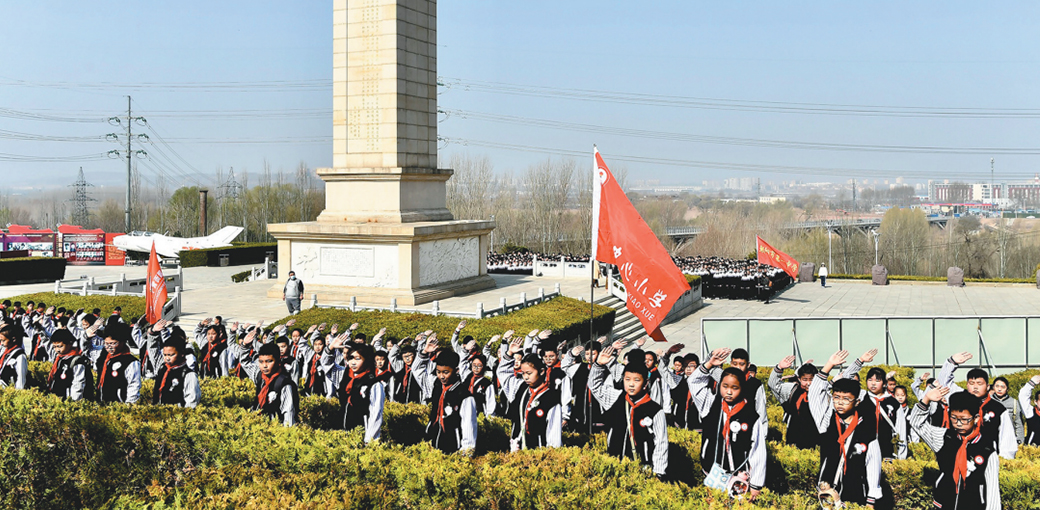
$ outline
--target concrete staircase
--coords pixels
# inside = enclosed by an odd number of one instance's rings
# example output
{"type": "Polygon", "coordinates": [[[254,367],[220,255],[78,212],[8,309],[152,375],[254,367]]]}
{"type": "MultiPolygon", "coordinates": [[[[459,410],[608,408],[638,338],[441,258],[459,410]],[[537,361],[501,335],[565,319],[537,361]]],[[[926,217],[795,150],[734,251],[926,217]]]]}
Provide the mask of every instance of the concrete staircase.
{"type": "Polygon", "coordinates": [[[639,338],[647,334],[640,321],[627,308],[625,302],[612,295],[596,299],[595,304],[609,307],[616,310],[614,326],[610,337],[610,341],[620,340],[626,344],[630,344],[639,338]]]}

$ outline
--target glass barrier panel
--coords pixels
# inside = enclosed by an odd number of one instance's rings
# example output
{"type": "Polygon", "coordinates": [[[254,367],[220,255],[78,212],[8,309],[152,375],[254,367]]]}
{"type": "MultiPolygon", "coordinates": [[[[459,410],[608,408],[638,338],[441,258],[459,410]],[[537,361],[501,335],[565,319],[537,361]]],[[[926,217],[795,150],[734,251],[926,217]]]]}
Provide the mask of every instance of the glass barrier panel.
{"type": "MultiPolygon", "coordinates": [[[[801,361],[812,359],[816,365],[823,365],[831,354],[840,349],[840,319],[836,318],[826,319],[797,319],[794,324],[801,355],[801,361]]],[[[771,363],[775,364],[779,359],[771,363]]]]}
{"type": "MultiPolygon", "coordinates": [[[[932,346],[932,319],[904,318],[889,318],[888,322],[891,345],[886,348],[883,342],[879,347],[879,357],[887,364],[899,364],[907,366],[915,366],[934,367],[936,362],[941,366],[943,357],[933,361],[932,346]]],[[[974,329],[970,332],[974,334],[974,329]]]]}
{"type": "Polygon", "coordinates": [[[751,362],[761,366],[767,366],[775,363],[784,357],[793,354],[793,347],[792,334],[793,320],[763,320],[749,319],[749,330],[748,349],[751,356],[751,362]]]}
{"type": "Polygon", "coordinates": [[[981,329],[992,364],[997,365],[1025,365],[1025,318],[1007,318],[1005,319],[982,319],[981,329]]]}

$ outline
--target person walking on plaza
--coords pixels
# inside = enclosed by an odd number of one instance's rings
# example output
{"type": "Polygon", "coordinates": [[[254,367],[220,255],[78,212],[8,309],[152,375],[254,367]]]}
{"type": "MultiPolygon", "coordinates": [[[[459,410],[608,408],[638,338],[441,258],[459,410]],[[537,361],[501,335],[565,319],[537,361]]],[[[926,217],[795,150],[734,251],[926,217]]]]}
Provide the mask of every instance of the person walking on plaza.
{"type": "Polygon", "coordinates": [[[822,264],[818,272],[818,273],[822,287],[826,287],[826,281],[828,274],[828,270],[826,264],[822,264]]]}
{"type": "Polygon", "coordinates": [[[301,280],[297,279],[294,271],[289,271],[288,275],[288,279],[283,290],[283,299],[286,303],[289,313],[292,315],[299,314],[301,307],[301,300],[304,290],[304,285],[301,280]]]}

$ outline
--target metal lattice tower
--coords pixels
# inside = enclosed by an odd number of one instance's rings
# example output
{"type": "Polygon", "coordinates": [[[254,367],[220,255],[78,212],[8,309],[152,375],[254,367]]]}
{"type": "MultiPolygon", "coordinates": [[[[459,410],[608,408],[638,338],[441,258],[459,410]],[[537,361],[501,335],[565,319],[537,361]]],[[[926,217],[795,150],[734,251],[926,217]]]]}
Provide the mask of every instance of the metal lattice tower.
{"type": "Polygon", "coordinates": [[[238,183],[235,178],[233,167],[231,167],[227,179],[218,186],[218,200],[220,208],[220,221],[221,225],[227,225],[228,218],[227,218],[229,206],[236,201],[239,197],[240,192],[243,188],[242,184],[238,183]]]}
{"type": "Polygon", "coordinates": [[[233,199],[237,199],[242,188],[242,185],[235,180],[235,177],[233,167],[230,167],[228,178],[218,187],[219,199],[228,198],[233,199]]]}
{"type": "Polygon", "coordinates": [[[73,188],[73,196],[72,200],[73,204],[72,218],[71,219],[74,224],[84,226],[89,223],[90,213],[88,203],[97,201],[87,193],[87,188],[94,186],[85,180],[82,167],[79,167],[78,180],[69,186],[73,188]]]}

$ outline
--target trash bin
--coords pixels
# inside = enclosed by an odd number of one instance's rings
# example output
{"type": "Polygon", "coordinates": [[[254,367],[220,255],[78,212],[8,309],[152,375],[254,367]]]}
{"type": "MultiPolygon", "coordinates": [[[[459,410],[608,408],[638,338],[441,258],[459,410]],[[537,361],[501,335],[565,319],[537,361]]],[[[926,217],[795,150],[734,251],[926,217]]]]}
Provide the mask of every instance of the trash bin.
{"type": "Polygon", "coordinates": [[[221,267],[225,267],[229,266],[229,254],[220,254],[219,257],[219,266],[221,267]]]}

